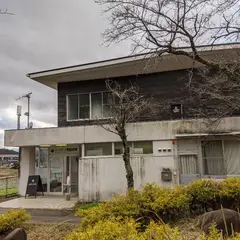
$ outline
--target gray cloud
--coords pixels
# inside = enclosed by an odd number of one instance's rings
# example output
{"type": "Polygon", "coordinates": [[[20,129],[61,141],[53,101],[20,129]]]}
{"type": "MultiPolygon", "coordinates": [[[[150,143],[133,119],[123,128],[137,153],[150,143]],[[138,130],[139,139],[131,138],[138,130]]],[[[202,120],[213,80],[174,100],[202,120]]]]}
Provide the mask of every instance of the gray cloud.
{"type": "MultiPolygon", "coordinates": [[[[16,105],[19,104],[23,105],[23,112],[26,111],[27,103],[26,99],[16,102],[16,98],[30,91],[33,92],[31,103],[31,120],[35,121],[35,127],[45,123],[50,124],[57,124],[57,92],[31,80],[26,77],[26,73],[36,71],[106,59],[125,55],[129,53],[129,48],[127,43],[117,45],[110,47],[102,46],[101,34],[107,26],[107,22],[104,16],[100,15],[101,9],[93,0],[73,0],[69,1],[63,0],[43,0],[39,1],[25,0],[2,0],[0,3],[0,8],[6,9],[16,15],[0,15],[0,129],[16,128],[16,105]]],[[[0,148],[3,143],[3,136],[0,134],[0,148]]],[[[23,126],[26,118],[22,117],[23,126]]]]}

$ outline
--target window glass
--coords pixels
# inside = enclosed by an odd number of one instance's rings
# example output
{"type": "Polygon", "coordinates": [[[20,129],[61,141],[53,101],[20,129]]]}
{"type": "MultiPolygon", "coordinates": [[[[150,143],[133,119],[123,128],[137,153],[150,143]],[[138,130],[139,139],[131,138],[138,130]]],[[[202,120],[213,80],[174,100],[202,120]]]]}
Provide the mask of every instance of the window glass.
{"type": "Polygon", "coordinates": [[[226,172],[225,167],[223,155],[222,142],[221,140],[216,140],[218,141],[206,141],[202,142],[203,161],[204,167],[204,174],[209,175],[225,175],[226,172]]]}
{"type": "Polygon", "coordinates": [[[198,161],[197,163],[198,158],[194,155],[180,155],[180,168],[181,174],[199,174],[198,161]]]}
{"type": "Polygon", "coordinates": [[[97,119],[102,118],[102,93],[92,93],[91,96],[91,105],[92,115],[92,119],[97,119]]]}
{"type": "Polygon", "coordinates": [[[68,98],[68,118],[69,120],[73,120],[78,119],[78,95],[69,95],[68,98]]]}
{"type": "Polygon", "coordinates": [[[123,154],[123,146],[121,142],[118,142],[114,143],[114,151],[115,155],[118,155],[123,154]]]}
{"type": "Polygon", "coordinates": [[[85,144],[85,156],[103,156],[112,155],[112,143],[93,143],[89,144],[85,144]]]}
{"type": "Polygon", "coordinates": [[[48,148],[42,148],[38,149],[40,150],[39,154],[40,156],[39,163],[39,167],[42,168],[47,168],[48,166],[48,148]]]}
{"type": "Polygon", "coordinates": [[[110,100],[111,94],[108,92],[104,92],[103,95],[103,117],[105,118],[110,117],[110,108],[111,98],[110,100]]]}
{"type": "Polygon", "coordinates": [[[90,117],[90,111],[89,98],[89,94],[80,94],[79,97],[79,118],[82,119],[89,119],[90,117]]]}
{"type": "Polygon", "coordinates": [[[137,142],[133,142],[133,153],[136,154],[148,154],[153,153],[153,150],[152,141],[141,141],[137,142]]]}
{"type": "Polygon", "coordinates": [[[84,94],[68,95],[68,120],[87,119],[97,119],[106,118],[110,117],[111,114],[110,109],[110,99],[111,95],[107,92],[100,92],[96,93],[88,93],[84,94]],[[90,118],[90,114],[91,112],[91,116],[90,118]]]}
{"type": "Polygon", "coordinates": [[[47,188],[48,170],[48,148],[35,148],[35,175],[40,175],[41,177],[42,185],[43,183],[44,192],[47,192],[47,188]]]}
{"type": "MultiPolygon", "coordinates": [[[[128,142],[129,147],[130,149],[130,153],[133,154],[149,154],[153,153],[153,150],[152,141],[141,141],[137,142],[128,142]]],[[[116,142],[118,143],[114,143],[114,147],[115,155],[123,154],[123,147],[121,142],[116,142]]]]}

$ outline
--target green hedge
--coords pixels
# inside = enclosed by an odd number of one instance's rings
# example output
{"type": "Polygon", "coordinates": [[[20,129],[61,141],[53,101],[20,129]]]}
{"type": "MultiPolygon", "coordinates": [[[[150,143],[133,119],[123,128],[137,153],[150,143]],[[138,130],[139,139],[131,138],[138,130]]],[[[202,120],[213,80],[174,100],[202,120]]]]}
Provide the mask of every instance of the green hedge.
{"type": "Polygon", "coordinates": [[[11,210],[9,211],[5,214],[1,214],[0,217],[0,234],[4,233],[10,230],[17,228],[21,226],[23,222],[27,221],[30,217],[23,208],[18,210],[11,210]]]}
{"type": "Polygon", "coordinates": [[[86,210],[80,209],[76,210],[76,215],[83,217],[83,219],[80,227],[84,229],[89,226],[93,226],[98,222],[114,217],[120,219],[132,218],[136,220],[140,223],[140,227],[143,231],[150,223],[152,219],[154,221],[161,219],[165,222],[174,221],[187,216],[190,216],[202,213],[206,211],[218,209],[222,206],[228,208],[237,210],[240,206],[240,178],[229,178],[221,182],[205,179],[198,180],[186,186],[179,186],[172,188],[167,188],[161,187],[153,183],[151,184],[146,184],[141,191],[132,190],[126,195],[116,195],[113,199],[100,204],[97,206],[86,210]]]}
{"type": "MultiPolygon", "coordinates": [[[[65,238],[65,240],[126,240],[187,240],[191,240],[194,238],[184,236],[184,234],[180,232],[178,228],[172,228],[168,225],[151,221],[144,231],[139,231],[139,224],[135,220],[131,219],[120,220],[115,218],[111,218],[99,221],[93,226],[88,226],[83,232],[81,228],[77,228],[75,231],[65,238]]],[[[226,240],[219,231],[218,232],[213,224],[210,230],[210,234],[207,236],[203,233],[201,234],[199,239],[204,240],[226,240]]],[[[240,240],[240,234],[227,238],[230,240],[240,240]]]]}

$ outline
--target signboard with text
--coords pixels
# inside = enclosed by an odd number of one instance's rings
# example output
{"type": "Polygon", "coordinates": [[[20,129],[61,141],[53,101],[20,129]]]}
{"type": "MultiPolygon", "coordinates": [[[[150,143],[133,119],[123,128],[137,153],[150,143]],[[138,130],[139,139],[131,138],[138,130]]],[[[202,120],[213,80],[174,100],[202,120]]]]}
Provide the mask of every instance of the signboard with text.
{"type": "Polygon", "coordinates": [[[38,192],[42,192],[42,195],[44,195],[43,185],[42,184],[41,180],[40,175],[32,175],[28,177],[28,181],[27,186],[25,197],[26,199],[26,195],[30,195],[35,196],[36,199],[37,193],[38,192]]]}
{"type": "Polygon", "coordinates": [[[79,146],[77,145],[72,145],[72,146],[56,147],[58,146],[50,147],[49,150],[49,154],[52,155],[66,155],[70,156],[73,155],[78,156],[79,154],[79,146]]]}

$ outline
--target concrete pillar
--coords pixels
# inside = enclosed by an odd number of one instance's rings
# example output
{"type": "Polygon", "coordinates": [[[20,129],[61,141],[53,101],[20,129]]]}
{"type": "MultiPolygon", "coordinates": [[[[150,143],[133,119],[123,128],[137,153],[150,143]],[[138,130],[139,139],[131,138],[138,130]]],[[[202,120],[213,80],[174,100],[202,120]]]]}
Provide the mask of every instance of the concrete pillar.
{"type": "Polygon", "coordinates": [[[28,177],[30,175],[34,175],[35,173],[35,147],[21,147],[20,166],[20,170],[19,185],[18,189],[21,196],[25,196],[26,189],[27,185],[28,177]]]}

